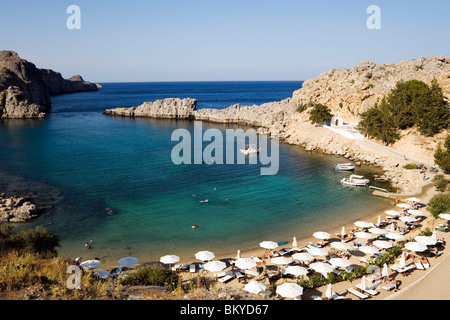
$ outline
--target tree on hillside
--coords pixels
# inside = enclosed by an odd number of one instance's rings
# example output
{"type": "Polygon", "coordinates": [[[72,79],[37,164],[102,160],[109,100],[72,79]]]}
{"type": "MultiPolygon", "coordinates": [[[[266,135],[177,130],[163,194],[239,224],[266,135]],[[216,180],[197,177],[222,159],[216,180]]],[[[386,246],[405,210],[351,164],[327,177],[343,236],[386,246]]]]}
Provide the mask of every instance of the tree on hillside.
{"type": "Polygon", "coordinates": [[[439,144],[437,149],[434,154],[435,163],[439,165],[439,167],[443,170],[450,170],[450,135],[447,135],[447,136],[444,142],[444,148],[442,148],[441,144],[439,144]]]}
{"type": "Polygon", "coordinates": [[[427,136],[432,136],[438,133],[443,129],[448,127],[449,121],[449,110],[447,104],[444,99],[443,91],[439,86],[436,79],[432,79],[431,88],[423,95],[423,99],[416,105],[417,119],[417,125],[420,133],[427,136]]]}
{"type": "Polygon", "coordinates": [[[333,116],[332,115],[330,110],[327,106],[320,104],[314,104],[313,108],[310,112],[310,119],[311,123],[318,123],[320,124],[331,120],[333,116]]]}

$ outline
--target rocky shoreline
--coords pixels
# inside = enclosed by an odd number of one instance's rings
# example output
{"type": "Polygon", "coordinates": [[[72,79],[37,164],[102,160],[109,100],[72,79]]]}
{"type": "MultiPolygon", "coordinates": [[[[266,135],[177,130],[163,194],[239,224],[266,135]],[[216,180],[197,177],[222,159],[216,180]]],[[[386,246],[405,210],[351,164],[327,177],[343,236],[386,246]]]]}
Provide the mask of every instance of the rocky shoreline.
{"type": "Polygon", "coordinates": [[[7,222],[15,223],[26,222],[31,220],[37,218],[41,211],[39,207],[31,202],[29,197],[13,196],[8,196],[3,192],[0,196],[0,223],[7,222]]]}

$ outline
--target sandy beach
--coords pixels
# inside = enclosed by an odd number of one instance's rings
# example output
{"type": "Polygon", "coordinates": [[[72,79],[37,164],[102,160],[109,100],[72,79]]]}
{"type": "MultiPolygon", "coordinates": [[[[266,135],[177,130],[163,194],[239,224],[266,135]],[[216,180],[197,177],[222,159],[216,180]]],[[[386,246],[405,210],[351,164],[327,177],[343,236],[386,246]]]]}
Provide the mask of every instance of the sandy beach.
{"type": "MultiPolygon", "coordinates": [[[[387,291],[381,288],[384,282],[368,282],[369,286],[373,287],[380,293],[370,298],[370,300],[424,300],[428,299],[435,300],[441,300],[450,299],[450,293],[448,289],[448,283],[450,267],[449,251],[446,247],[440,257],[427,257],[431,268],[424,270],[415,270],[408,274],[398,274],[390,269],[390,277],[395,276],[399,284],[398,290],[387,291]]],[[[405,239],[412,239],[419,233],[427,228],[434,231],[434,226],[445,221],[433,218],[426,208],[421,208],[424,218],[420,223],[421,227],[414,229],[405,235],[405,239]]],[[[234,279],[224,284],[214,280],[212,272],[203,272],[202,275],[206,277],[210,289],[228,287],[239,289],[243,289],[245,283],[234,279]]],[[[353,288],[362,281],[358,278],[352,282],[344,281],[332,285],[334,292],[346,299],[359,300],[356,296],[347,293],[347,288],[353,288]]],[[[414,195],[419,198],[426,204],[437,192],[431,184],[432,176],[422,183],[423,192],[414,195]]],[[[327,286],[310,289],[305,289],[301,299],[308,300],[318,296],[324,296],[327,286]]],[[[241,252],[241,257],[264,256],[264,248],[256,248],[252,250],[241,252]]],[[[361,252],[350,250],[351,255],[349,259],[353,265],[360,265],[364,264],[358,260],[365,255],[361,252]]],[[[336,230],[311,230],[311,234],[317,231],[325,231],[331,234],[330,242],[340,241],[336,235],[341,232],[340,228],[336,230]]],[[[368,222],[376,223],[379,215],[383,220],[387,216],[384,211],[362,219],[368,222]]],[[[312,235],[307,238],[297,239],[298,247],[305,246],[311,242],[318,242],[312,235]]],[[[450,238],[449,233],[437,231],[437,238],[448,242],[450,238]]],[[[236,259],[236,254],[215,256],[214,260],[223,260],[236,259]]],[[[183,279],[188,280],[198,276],[197,274],[181,273],[183,279]]],[[[294,278],[281,278],[275,284],[281,284],[285,282],[295,282],[294,278]]],[[[278,247],[277,251],[284,248],[292,248],[292,242],[278,247]]],[[[414,253],[412,253],[407,261],[407,265],[413,262],[414,253]]],[[[392,211],[400,209],[394,205],[396,200],[392,200],[392,211]]],[[[346,231],[350,231],[355,225],[345,225],[346,231]]],[[[185,261],[181,263],[194,263],[199,261],[185,261]]],[[[263,279],[264,283],[268,284],[267,279],[263,279]]],[[[230,266],[223,271],[231,270],[230,266]]],[[[401,221],[398,225],[404,225],[401,221]]],[[[266,260],[268,266],[270,260],[266,260]]],[[[330,249],[329,245],[325,248],[330,249]]]]}

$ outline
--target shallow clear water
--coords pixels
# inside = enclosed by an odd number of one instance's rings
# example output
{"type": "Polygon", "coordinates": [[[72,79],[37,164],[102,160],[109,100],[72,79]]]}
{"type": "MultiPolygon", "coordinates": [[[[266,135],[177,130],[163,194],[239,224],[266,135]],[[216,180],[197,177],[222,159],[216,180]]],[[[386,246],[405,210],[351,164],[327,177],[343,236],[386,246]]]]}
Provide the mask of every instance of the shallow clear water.
{"type": "MultiPolygon", "coordinates": [[[[257,247],[262,240],[285,241],[310,235],[319,229],[333,228],[385,207],[387,201],[372,196],[366,188],[348,188],[341,185],[338,181],[349,173],[337,173],[332,169],[332,165],[345,159],[305,151],[299,147],[280,143],[280,164],[278,174],[273,176],[260,176],[260,165],[174,165],[171,160],[171,150],[178,142],[171,142],[171,133],[178,128],[193,130],[193,122],[168,120],[116,118],[101,114],[106,108],[138,105],[144,102],[166,97],[190,97],[198,99],[198,108],[206,107],[223,108],[235,103],[250,105],[279,100],[289,97],[302,84],[295,82],[207,82],[203,83],[150,83],[104,84],[100,91],[57,96],[53,97],[53,110],[46,120],[11,121],[0,123],[0,187],[12,190],[29,190],[49,197],[57,192],[57,201],[50,213],[25,226],[42,225],[61,236],[61,254],[70,257],[81,256],[85,259],[96,257],[113,262],[118,258],[131,255],[145,261],[157,260],[164,254],[177,254],[183,257],[194,257],[195,251],[206,250],[221,253],[257,247]],[[86,249],[84,245],[91,238],[94,242],[92,250],[86,249]],[[204,199],[208,199],[209,203],[199,203],[204,199]],[[194,224],[201,226],[192,230],[194,224]]],[[[216,128],[223,131],[228,128],[241,128],[234,125],[203,123],[203,129],[216,128]]],[[[356,173],[369,175],[376,172],[374,168],[360,167],[356,173]]]]}

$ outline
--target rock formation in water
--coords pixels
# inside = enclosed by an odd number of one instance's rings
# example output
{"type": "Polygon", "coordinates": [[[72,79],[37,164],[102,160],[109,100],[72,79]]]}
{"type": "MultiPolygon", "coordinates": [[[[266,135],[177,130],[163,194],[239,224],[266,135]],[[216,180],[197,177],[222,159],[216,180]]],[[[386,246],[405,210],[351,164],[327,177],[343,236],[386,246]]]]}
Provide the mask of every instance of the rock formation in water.
{"type": "Polygon", "coordinates": [[[59,73],[46,69],[39,69],[32,63],[20,58],[16,52],[10,51],[0,51],[0,119],[25,118],[44,118],[46,113],[50,112],[51,106],[50,95],[55,94],[97,90],[99,86],[88,82],[84,82],[80,76],[75,76],[68,79],[63,79],[59,73]]]}
{"type": "Polygon", "coordinates": [[[196,99],[187,98],[183,99],[177,98],[167,98],[165,99],[157,100],[153,102],[145,102],[141,105],[136,107],[108,109],[103,114],[109,115],[127,117],[142,117],[159,118],[182,119],[193,119],[197,103],[196,99]]]}
{"type": "Polygon", "coordinates": [[[36,205],[30,202],[29,199],[23,197],[13,196],[9,197],[4,194],[0,194],[0,223],[5,222],[25,222],[35,218],[38,216],[39,210],[36,205]]]}

